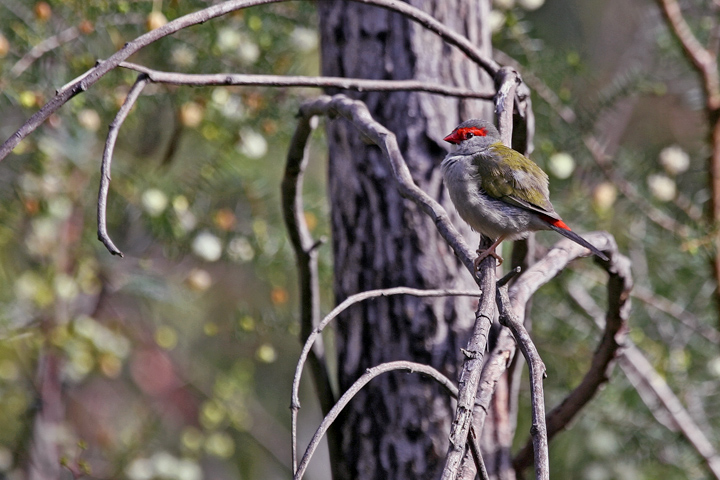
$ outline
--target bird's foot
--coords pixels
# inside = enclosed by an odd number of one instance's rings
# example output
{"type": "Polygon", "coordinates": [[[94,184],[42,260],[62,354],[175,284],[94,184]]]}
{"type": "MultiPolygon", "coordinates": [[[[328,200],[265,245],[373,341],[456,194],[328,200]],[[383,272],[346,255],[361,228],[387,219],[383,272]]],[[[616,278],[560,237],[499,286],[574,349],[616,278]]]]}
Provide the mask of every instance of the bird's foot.
{"type": "Polygon", "coordinates": [[[486,250],[481,250],[479,249],[475,252],[479,255],[474,259],[473,263],[476,271],[479,270],[479,266],[482,261],[489,256],[493,256],[497,261],[497,266],[500,266],[503,262],[503,258],[496,252],[494,248],[490,248],[486,250]]]}

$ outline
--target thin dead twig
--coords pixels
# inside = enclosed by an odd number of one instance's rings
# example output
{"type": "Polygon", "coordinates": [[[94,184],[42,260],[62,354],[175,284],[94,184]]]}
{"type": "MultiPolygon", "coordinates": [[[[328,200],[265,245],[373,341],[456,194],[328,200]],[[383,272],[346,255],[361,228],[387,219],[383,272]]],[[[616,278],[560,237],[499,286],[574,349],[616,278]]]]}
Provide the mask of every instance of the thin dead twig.
{"type": "Polygon", "coordinates": [[[494,97],[494,93],[483,93],[456,87],[427,82],[412,80],[373,80],[338,77],[310,76],[291,76],[224,73],[208,74],[191,74],[160,71],[130,62],[123,62],[118,66],[144,73],[155,83],[192,86],[208,86],[212,85],[229,86],[301,87],[328,88],[338,88],[347,90],[368,91],[419,91],[443,95],[490,100],[494,97]]]}
{"type": "MultiPolygon", "coordinates": [[[[479,302],[474,327],[465,352],[465,358],[460,376],[458,403],[451,427],[449,447],[441,478],[445,480],[456,480],[465,453],[468,434],[473,421],[473,411],[483,369],[484,357],[489,332],[495,313],[495,292],[496,286],[495,277],[496,259],[489,255],[480,265],[479,277],[483,294],[479,302]]],[[[498,118],[498,127],[504,144],[511,145],[512,133],[512,119],[516,90],[520,82],[517,72],[510,68],[502,68],[496,72],[496,84],[499,92],[495,99],[495,111],[498,118]]],[[[488,248],[493,240],[481,235],[479,249],[488,248]]],[[[470,271],[474,273],[475,267],[470,271]]]]}
{"type": "MultiPolygon", "coordinates": [[[[720,479],[720,457],[700,427],[693,419],[678,397],[674,393],[666,381],[655,369],[642,352],[631,340],[627,339],[624,347],[618,357],[618,362],[621,368],[657,421],[672,431],[680,431],[685,438],[705,462],[708,469],[716,479],[720,479]]],[[[600,313],[601,309],[587,292],[579,288],[575,288],[572,292],[572,297],[576,302],[594,321],[599,328],[603,328],[605,320],[600,313]]]]}
{"type": "Polygon", "coordinates": [[[129,92],[118,113],[113,121],[110,125],[103,155],[101,167],[101,174],[98,198],[97,216],[98,226],[98,238],[105,246],[111,254],[123,257],[123,253],[114,245],[107,232],[106,212],[107,210],[107,200],[111,176],[111,169],[112,157],[119,130],[143,89],[148,84],[148,79],[146,75],[140,74],[129,92]]]}
{"type": "Polygon", "coordinates": [[[372,379],[380,375],[391,371],[404,370],[413,373],[419,373],[435,380],[452,396],[457,397],[458,390],[450,380],[434,368],[427,365],[406,361],[395,361],[386,363],[370,368],[345,392],[334,406],[328,415],[324,418],[310,442],[302,458],[293,479],[298,480],[302,478],[310,460],[325,433],[350,400],[372,379]]]}
{"type": "Polygon", "coordinates": [[[535,477],[539,480],[549,480],[550,476],[549,472],[548,433],[546,424],[543,388],[543,380],[546,376],[546,368],[530,336],[522,323],[512,310],[508,293],[508,287],[504,286],[497,289],[497,301],[500,323],[511,330],[528,365],[531,379],[530,383],[532,414],[532,420],[531,435],[534,453],[535,477]]]}
{"type": "Polygon", "coordinates": [[[297,413],[301,407],[298,394],[300,382],[304,365],[316,340],[328,324],[349,307],[360,302],[370,299],[394,295],[411,295],[419,297],[464,296],[478,297],[481,293],[474,291],[450,290],[425,290],[406,287],[397,287],[393,288],[365,291],[350,296],[337,306],[319,322],[306,339],[297,364],[292,386],[291,403],[291,408],[293,468],[296,464],[297,439],[296,435],[297,427],[297,413]]]}
{"type": "MultiPolygon", "coordinates": [[[[579,385],[557,406],[547,416],[548,440],[568,425],[581,409],[590,401],[601,386],[608,381],[615,358],[619,355],[626,341],[627,323],[630,311],[630,291],[632,287],[632,279],[629,259],[617,252],[617,248],[608,234],[591,234],[585,236],[596,245],[601,244],[603,238],[614,245],[601,249],[609,254],[610,262],[597,262],[604,265],[609,274],[607,290],[608,302],[603,336],[593,356],[590,367],[579,385]]],[[[551,251],[545,258],[534,265],[513,285],[510,297],[520,305],[520,298],[527,298],[528,292],[537,288],[544,283],[549,273],[547,263],[552,253],[551,251]],[[525,280],[529,285],[519,285],[525,280]]],[[[513,464],[518,471],[524,469],[532,463],[532,445],[529,441],[513,460],[513,464]]],[[[579,252],[582,248],[566,240],[562,240],[563,249],[556,250],[556,255],[561,255],[562,263],[566,265],[569,260],[567,249],[579,252]]],[[[552,262],[552,269],[559,267],[559,262],[552,262]]]]}
{"type": "MultiPolygon", "coordinates": [[[[151,43],[185,28],[202,23],[240,9],[266,4],[283,2],[288,0],[230,0],[196,12],[182,16],[125,44],[123,48],[79,77],[65,88],[59,90],[54,97],[32,116],[0,146],[0,161],[6,157],[19,143],[56,111],[76,95],[86,90],[106,74],[132,55],[151,43]]],[[[464,37],[441,23],[428,14],[410,5],[389,0],[353,0],[398,12],[437,34],[447,42],[457,47],[476,63],[493,75],[499,67],[493,60],[485,58],[477,47],[464,37]]]]}
{"type": "MultiPolygon", "coordinates": [[[[291,140],[287,155],[285,172],[281,184],[282,207],[283,217],[296,258],[298,277],[300,306],[300,341],[305,343],[320,320],[320,294],[318,274],[318,243],[313,238],[307,225],[304,209],[302,190],[304,173],[309,161],[307,153],[309,138],[314,128],[312,117],[301,117],[291,140]]],[[[319,402],[324,415],[328,414],[335,402],[335,396],[332,390],[326,362],[322,338],[318,338],[309,352],[311,369],[317,390],[319,402]]],[[[297,467],[296,458],[297,413],[300,404],[291,402],[292,421],[292,461],[293,473],[297,467]]],[[[329,447],[332,453],[339,447],[332,430],[329,434],[329,447]]],[[[293,401],[297,393],[293,392],[293,401]]]]}

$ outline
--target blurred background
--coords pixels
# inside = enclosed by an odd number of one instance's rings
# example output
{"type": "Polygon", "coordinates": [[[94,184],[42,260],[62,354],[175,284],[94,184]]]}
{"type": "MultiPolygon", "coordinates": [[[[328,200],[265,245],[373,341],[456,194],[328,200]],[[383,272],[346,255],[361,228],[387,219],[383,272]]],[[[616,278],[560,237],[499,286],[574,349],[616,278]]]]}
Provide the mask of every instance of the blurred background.
{"type": "MultiPolygon", "coordinates": [[[[64,106],[0,164],[0,477],[28,479],[34,462],[54,456],[59,477],[182,479],[291,478],[289,422],[290,384],[300,349],[294,259],[279,212],[280,180],[298,106],[321,93],[317,89],[147,86],[119,133],[108,205],[108,231],[126,258],[112,257],[96,239],[96,205],[100,163],[107,129],[137,75],[119,68],[64,106]]],[[[718,445],[720,361],[710,235],[717,227],[706,222],[708,137],[701,86],[652,1],[495,0],[490,20],[498,62],[517,61],[532,91],[537,127],[533,157],[550,175],[553,204],[575,231],[609,230],[632,261],[636,285],[630,335],[714,445],[718,445]],[[585,142],[592,134],[610,157],[601,170],[585,142]]],[[[0,135],[4,141],[61,87],[141,34],[179,16],[207,7],[207,1],[0,1],[0,135]]],[[[608,386],[551,445],[551,470],[561,479],[709,478],[703,461],[666,419],[655,416],[618,368],[608,386]]],[[[311,2],[290,2],[244,10],[185,30],[147,47],[129,60],[159,70],[198,73],[222,72],[317,75],[319,66],[315,11],[311,2]]],[[[556,404],[583,376],[599,334],[580,296],[566,293],[576,282],[598,293],[597,302],[603,307],[602,276],[589,266],[562,275],[534,297],[534,336],[550,373],[545,385],[548,406],[556,404]]],[[[325,188],[325,154],[321,128],[314,136],[305,191],[306,219],[314,237],[330,236],[325,188]]],[[[715,35],[717,8],[698,1],[685,4],[688,21],[703,42],[715,35]]],[[[307,374],[301,390],[301,450],[321,419],[307,374]]],[[[330,248],[319,249],[324,313],[333,308],[330,248]]],[[[325,452],[313,461],[307,478],[330,478],[325,452]]],[[[521,407],[520,431],[528,431],[528,409],[521,407]]],[[[544,245],[555,239],[539,235],[544,245]]]]}

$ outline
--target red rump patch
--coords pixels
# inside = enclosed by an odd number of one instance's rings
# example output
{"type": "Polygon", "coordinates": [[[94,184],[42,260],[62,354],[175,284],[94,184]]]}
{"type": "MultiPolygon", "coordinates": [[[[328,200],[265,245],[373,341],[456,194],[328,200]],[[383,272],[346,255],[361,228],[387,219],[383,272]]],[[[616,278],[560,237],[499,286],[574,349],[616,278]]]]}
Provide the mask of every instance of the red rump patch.
{"type": "Polygon", "coordinates": [[[549,223],[556,227],[566,230],[571,231],[570,227],[569,227],[561,220],[557,219],[553,219],[549,217],[546,217],[549,223]]]}

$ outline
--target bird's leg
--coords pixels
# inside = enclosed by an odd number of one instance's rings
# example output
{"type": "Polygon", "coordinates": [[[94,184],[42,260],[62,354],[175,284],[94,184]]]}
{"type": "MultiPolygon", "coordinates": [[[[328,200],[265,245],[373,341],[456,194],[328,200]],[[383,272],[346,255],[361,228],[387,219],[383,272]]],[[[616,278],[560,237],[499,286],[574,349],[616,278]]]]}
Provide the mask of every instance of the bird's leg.
{"type": "Polygon", "coordinates": [[[474,259],[473,263],[476,271],[479,269],[480,262],[489,256],[493,256],[497,261],[499,266],[503,263],[503,259],[495,250],[499,245],[505,238],[505,236],[501,236],[495,240],[489,248],[485,250],[478,249],[476,252],[479,256],[474,259]]]}

